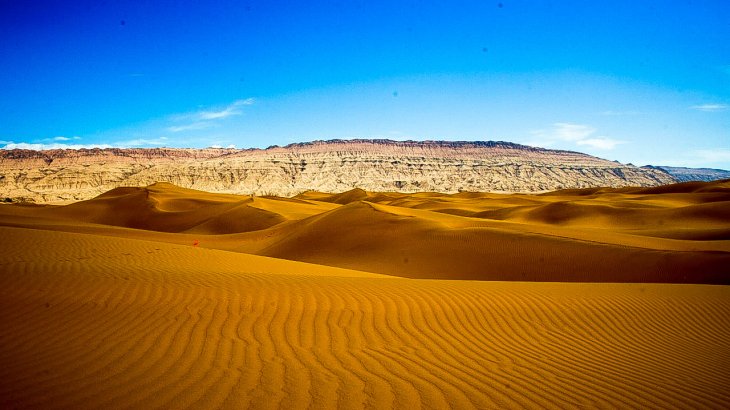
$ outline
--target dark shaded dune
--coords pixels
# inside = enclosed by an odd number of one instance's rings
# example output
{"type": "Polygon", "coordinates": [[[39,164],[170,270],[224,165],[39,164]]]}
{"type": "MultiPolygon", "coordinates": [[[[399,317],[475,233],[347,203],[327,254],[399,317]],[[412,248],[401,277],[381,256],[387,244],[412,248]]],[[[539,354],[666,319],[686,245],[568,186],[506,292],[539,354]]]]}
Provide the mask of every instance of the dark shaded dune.
{"type": "MultiPolygon", "coordinates": [[[[437,212],[450,215],[453,215],[465,217],[476,217],[476,213],[472,211],[459,208],[442,208],[440,209],[434,209],[434,212],[437,212]]],[[[483,211],[486,212],[490,212],[488,211],[483,211]]]]}
{"type": "Polygon", "coordinates": [[[574,224],[607,228],[640,228],[650,226],[661,226],[683,228],[689,228],[693,227],[700,230],[730,221],[730,202],[716,202],[672,208],[662,208],[640,209],[584,203],[565,202],[561,201],[542,205],[529,210],[519,209],[508,209],[503,211],[503,219],[522,219],[533,222],[557,225],[566,224],[574,224]]]}
{"type": "Polygon", "coordinates": [[[309,201],[313,200],[317,201],[321,201],[325,198],[329,198],[332,194],[312,190],[307,190],[290,198],[292,199],[309,201]]]}
{"type": "Polygon", "coordinates": [[[535,209],[535,205],[529,205],[525,206],[517,206],[484,211],[472,214],[472,216],[477,218],[497,220],[504,220],[517,219],[516,216],[521,214],[527,211],[535,209]]]}
{"type": "Polygon", "coordinates": [[[686,223],[696,221],[703,221],[721,223],[728,223],[730,220],[730,200],[723,202],[714,202],[695,205],[660,211],[667,220],[682,223],[686,223]]]}
{"type": "Polygon", "coordinates": [[[301,204],[311,204],[311,202],[306,200],[300,199],[295,198],[297,197],[289,198],[285,198],[273,196],[265,195],[267,196],[261,196],[261,198],[263,198],[272,200],[276,201],[292,203],[301,204]]]}
{"type": "Polygon", "coordinates": [[[289,225],[272,244],[256,253],[267,256],[413,278],[527,281],[653,282],[678,283],[728,283],[730,279],[730,252],[679,252],[650,250],[483,227],[448,228],[437,221],[379,211],[365,202],[351,204],[318,216],[289,225]]]}
{"type": "Polygon", "coordinates": [[[636,187],[614,188],[601,187],[595,188],[569,189],[558,190],[537,195],[550,197],[557,196],[578,197],[593,196],[607,194],[655,195],[662,194],[682,194],[705,193],[730,193],[730,180],[717,180],[719,181],[705,182],[695,181],[664,185],[653,187],[636,187]]]}
{"type": "MultiPolygon", "coordinates": [[[[410,195],[406,194],[387,192],[389,193],[369,193],[367,200],[368,202],[379,203],[384,203],[388,204],[392,202],[392,201],[396,201],[409,196],[410,195]]],[[[412,195],[418,195],[417,193],[412,195]]]]}
{"type": "Polygon", "coordinates": [[[705,186],[700,188],[695,192],[702,193],[710,192],[725,193],[730,193],[730,179],[726,179],[724,180],[716,181],[709,183],[705,186]]]}
{"type": "Polygon", "coordinates": [[[46,210],[42,214],[43,216],[75,220],[84,222],[163,232],[190,232],[210,234],[222,234],[264,229],[284,221],[284,218],[268,211],[249,206],[253,200],[249,198],[226,195],[209,194],[175,187],[169,184],[157,184],[146,188],[123,188],[113,190],[94,199],[46,210]]]}
{"type": "Polygon", "coordinates": [[[491,196],[494,194],[483,192],[461,192],[451,195],[451,196],[455,198],[470,199],[479,199],[491,196]]]}
{"type": "Polygon", "coordinates": [[[320,201],[340,204],[344,205],[353,202],[362,200],[368,198],[368,193],[362,189],[356,188],[342,193],[330,195],[331,196],[320,199],[320,201]]]}
{"type": "Polygon", "coordinates": [[[628,188],[618,191],[623,193],[640,194],[660,194],[683,193],[710,192],[727,192],[730,188],[730,180],[719,180],[721,181],[705,182],[694,181],[646,188],[628,188]]]}
{"type": "MultiPolygon", "coordinates": [[[[625,199],[612,201],[561,201],[545,203],[540,205],[507,207],[464,215],[483,219],[500,220],[545,224],[557,226],[581,226],[602,229],[634,229],[638,234],[671,238],[699,238],[697,240],[712,240],[723,239],[723,234],[718,235],[716,229],[730,222],[730,202],[707,202],[701,201],[694,205],[680,206],[664,206],[625,199]],[[642,229],[650,229],[648,233],[638,232],[642,229]],[[679,230],[678,234],[673,234],[672,229],[679,230]]],[[[693,201],[678,201],[679,204],[693,201]]],[[[668,202],[672,202],[672,198],[664,199],[668,202]]],[[[458,214],[454,212],[447,213],[458,214]]]]}
{"type": "Polygon", "coordinates": [[[677,206],[715,202],[721,202],[730,201],[730,192],[704,192],[686,193],[647,194],[625,195],[626,200],[636,203],[644,202],[649,203],[655,202],[658,200],[666,203],[671,202],[677,206]]]}
{"type": "Polygon", "coordinates": [[[255,231],[265,229],[286,221],[287,219],[280,215],[269,211],[249,206],[249,203],[242,203],[205,220],[186,230],[187,233],[220,234],[225,234],[255,231]]]}
{"type": "Polygon", "coordinates": [[[730,228],[726,228],[684,229],[679,229],[675,227],[660,229],[654,228],[637,230],[635,233],[638,235],[655,237],[688,241],[730,241],[730,228]]]}
{"type": "Polygon", "coordinates": [[[549,197],[556,196],[576,196],[580,197],[587,196],[593,196],[604,193],[617,192],[617,190],[609,188],[603,188],[599,187],[597,188],[591,188],[569,189],[564,189],[543,193],[536,195],[539,196],[545,196],[549,197]]]}
{"type": "Polygon", "coordinates": [[[407,197],[403,198],[399,198],[387,201],[373,201],[368,198],[368,202],[378,203],[387,205],[407,208],[420,209],[426,209],[435,206],[444,202],[437,199],[429,198],[424,198],[407,197]]]}
{"type": "MultiPolygon", "coordinates": [[[[626,220],[630,218],[635,221],[644,217],[645,212],[631,209],[613,207],[604,205],[583,204],[564,201],[545,204],[534,208],[523,213],[522,217],[528,220],[542,223],[553,224],[566,224],[578,219],[608,218],[616,220],[626,220]]],[[[640,224],[644,224],[641,220],[640,224]]]]}

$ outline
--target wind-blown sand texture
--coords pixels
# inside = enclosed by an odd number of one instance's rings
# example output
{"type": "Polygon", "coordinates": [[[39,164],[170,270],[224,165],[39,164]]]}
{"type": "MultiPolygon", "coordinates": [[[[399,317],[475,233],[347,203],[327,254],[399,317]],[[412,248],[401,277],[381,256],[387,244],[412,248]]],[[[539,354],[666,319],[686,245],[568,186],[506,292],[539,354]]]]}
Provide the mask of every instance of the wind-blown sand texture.
{"type": "Polygon", "coordinates": [[[628,283],[562,283],[566,280],[610,280],[727,283],[728,271],[728,182],[708,184],[683,184],[655,189],[572,191],[539,196],[476,194],[377,194],[355,191],[337,195],[310,193],[291,199],[213,195],[162,184],[144,188],[118,189],[93,200],[62,207],[1,206],[0,220],[0,407],[5,408],[537,408],[723,408],[730,400],[730,287],[713,285],[628,283]],[[496,282],[452,279],[523,279],[522,271],[547,282],[496,282]],[[316,264],[257,256],[242,251],[312,261],[316,264]],[[354,266],[391,276],[324,265],[354,266]],[[519,270],[542,256],[543,263],[519,270]]]}

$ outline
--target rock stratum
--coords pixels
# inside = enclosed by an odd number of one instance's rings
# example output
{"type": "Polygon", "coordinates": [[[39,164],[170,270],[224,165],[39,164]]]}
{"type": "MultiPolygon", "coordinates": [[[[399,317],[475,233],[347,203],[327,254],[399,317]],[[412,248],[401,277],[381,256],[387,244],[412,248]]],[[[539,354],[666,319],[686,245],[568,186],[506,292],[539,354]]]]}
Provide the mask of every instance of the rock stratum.
{"type": "Polygon", "coordinates": [[[678,182],[671,174],[660,168],[627,165],[576,152],[544,149],[503,142],[392,141],[388,140],[330,140],[293,144],[283,147],[273,146],[266,149],[180,149],[174,148],[50,150],[43,151],[21,150],[0,150],[0,195],[13,201],[48,202],[89,199],[118,186],[145,186],[157,182],[168,182],[182,187],[222,193],[291,196],[310,190],[325,192],[343,192],[355,188],[380,192],[430,192],[453,193],[464,191],[495,192],[542,192],[560,189],[600,187],[654,186],[678,182]]]}

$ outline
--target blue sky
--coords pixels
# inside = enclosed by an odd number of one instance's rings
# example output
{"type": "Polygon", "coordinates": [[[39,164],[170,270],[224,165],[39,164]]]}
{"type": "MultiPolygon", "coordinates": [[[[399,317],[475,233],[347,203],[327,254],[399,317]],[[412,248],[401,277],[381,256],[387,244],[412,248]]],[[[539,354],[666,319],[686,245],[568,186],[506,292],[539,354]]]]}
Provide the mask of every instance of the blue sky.
{"type": "Polygon", "coordinates": [[[545,147],[575,150],[626,163],[730,168],[730,3],[726,1],[319,1],[297,2],[267,1],[0,1],[0,146],[41,148],[98,146],[259,147],[320,139],[361,138],[472,140],[503,140],[545,147]]]}

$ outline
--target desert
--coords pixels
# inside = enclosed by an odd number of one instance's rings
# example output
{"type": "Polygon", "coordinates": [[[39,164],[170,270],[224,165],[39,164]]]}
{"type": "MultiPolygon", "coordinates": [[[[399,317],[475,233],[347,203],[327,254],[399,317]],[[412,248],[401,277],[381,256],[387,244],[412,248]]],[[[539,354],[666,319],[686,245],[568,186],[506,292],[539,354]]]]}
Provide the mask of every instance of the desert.
{"type": "Polygon", "coordinates": [[[171,409],[375,409],[730,409],[730,11],[730,1],[587,1],[583,0],[341,1],[196,0],[190,1],[0,1],[0,410],[171,409]]]}
{"type": "Polygon", "coordinates": [[[374,193],[357,189],[337,194],[309,191],[290,198],[201,192],[166,183],[116,188],[93,199],[62,205],[0,205],[1,272],[0,395],[4,408],[616,408],[718,408],[728,405],[730,310],[730,260],[730,180],[706,183],[692,182],[649,188],[591,188],[538,194],[440,193],[374,193]]]}

